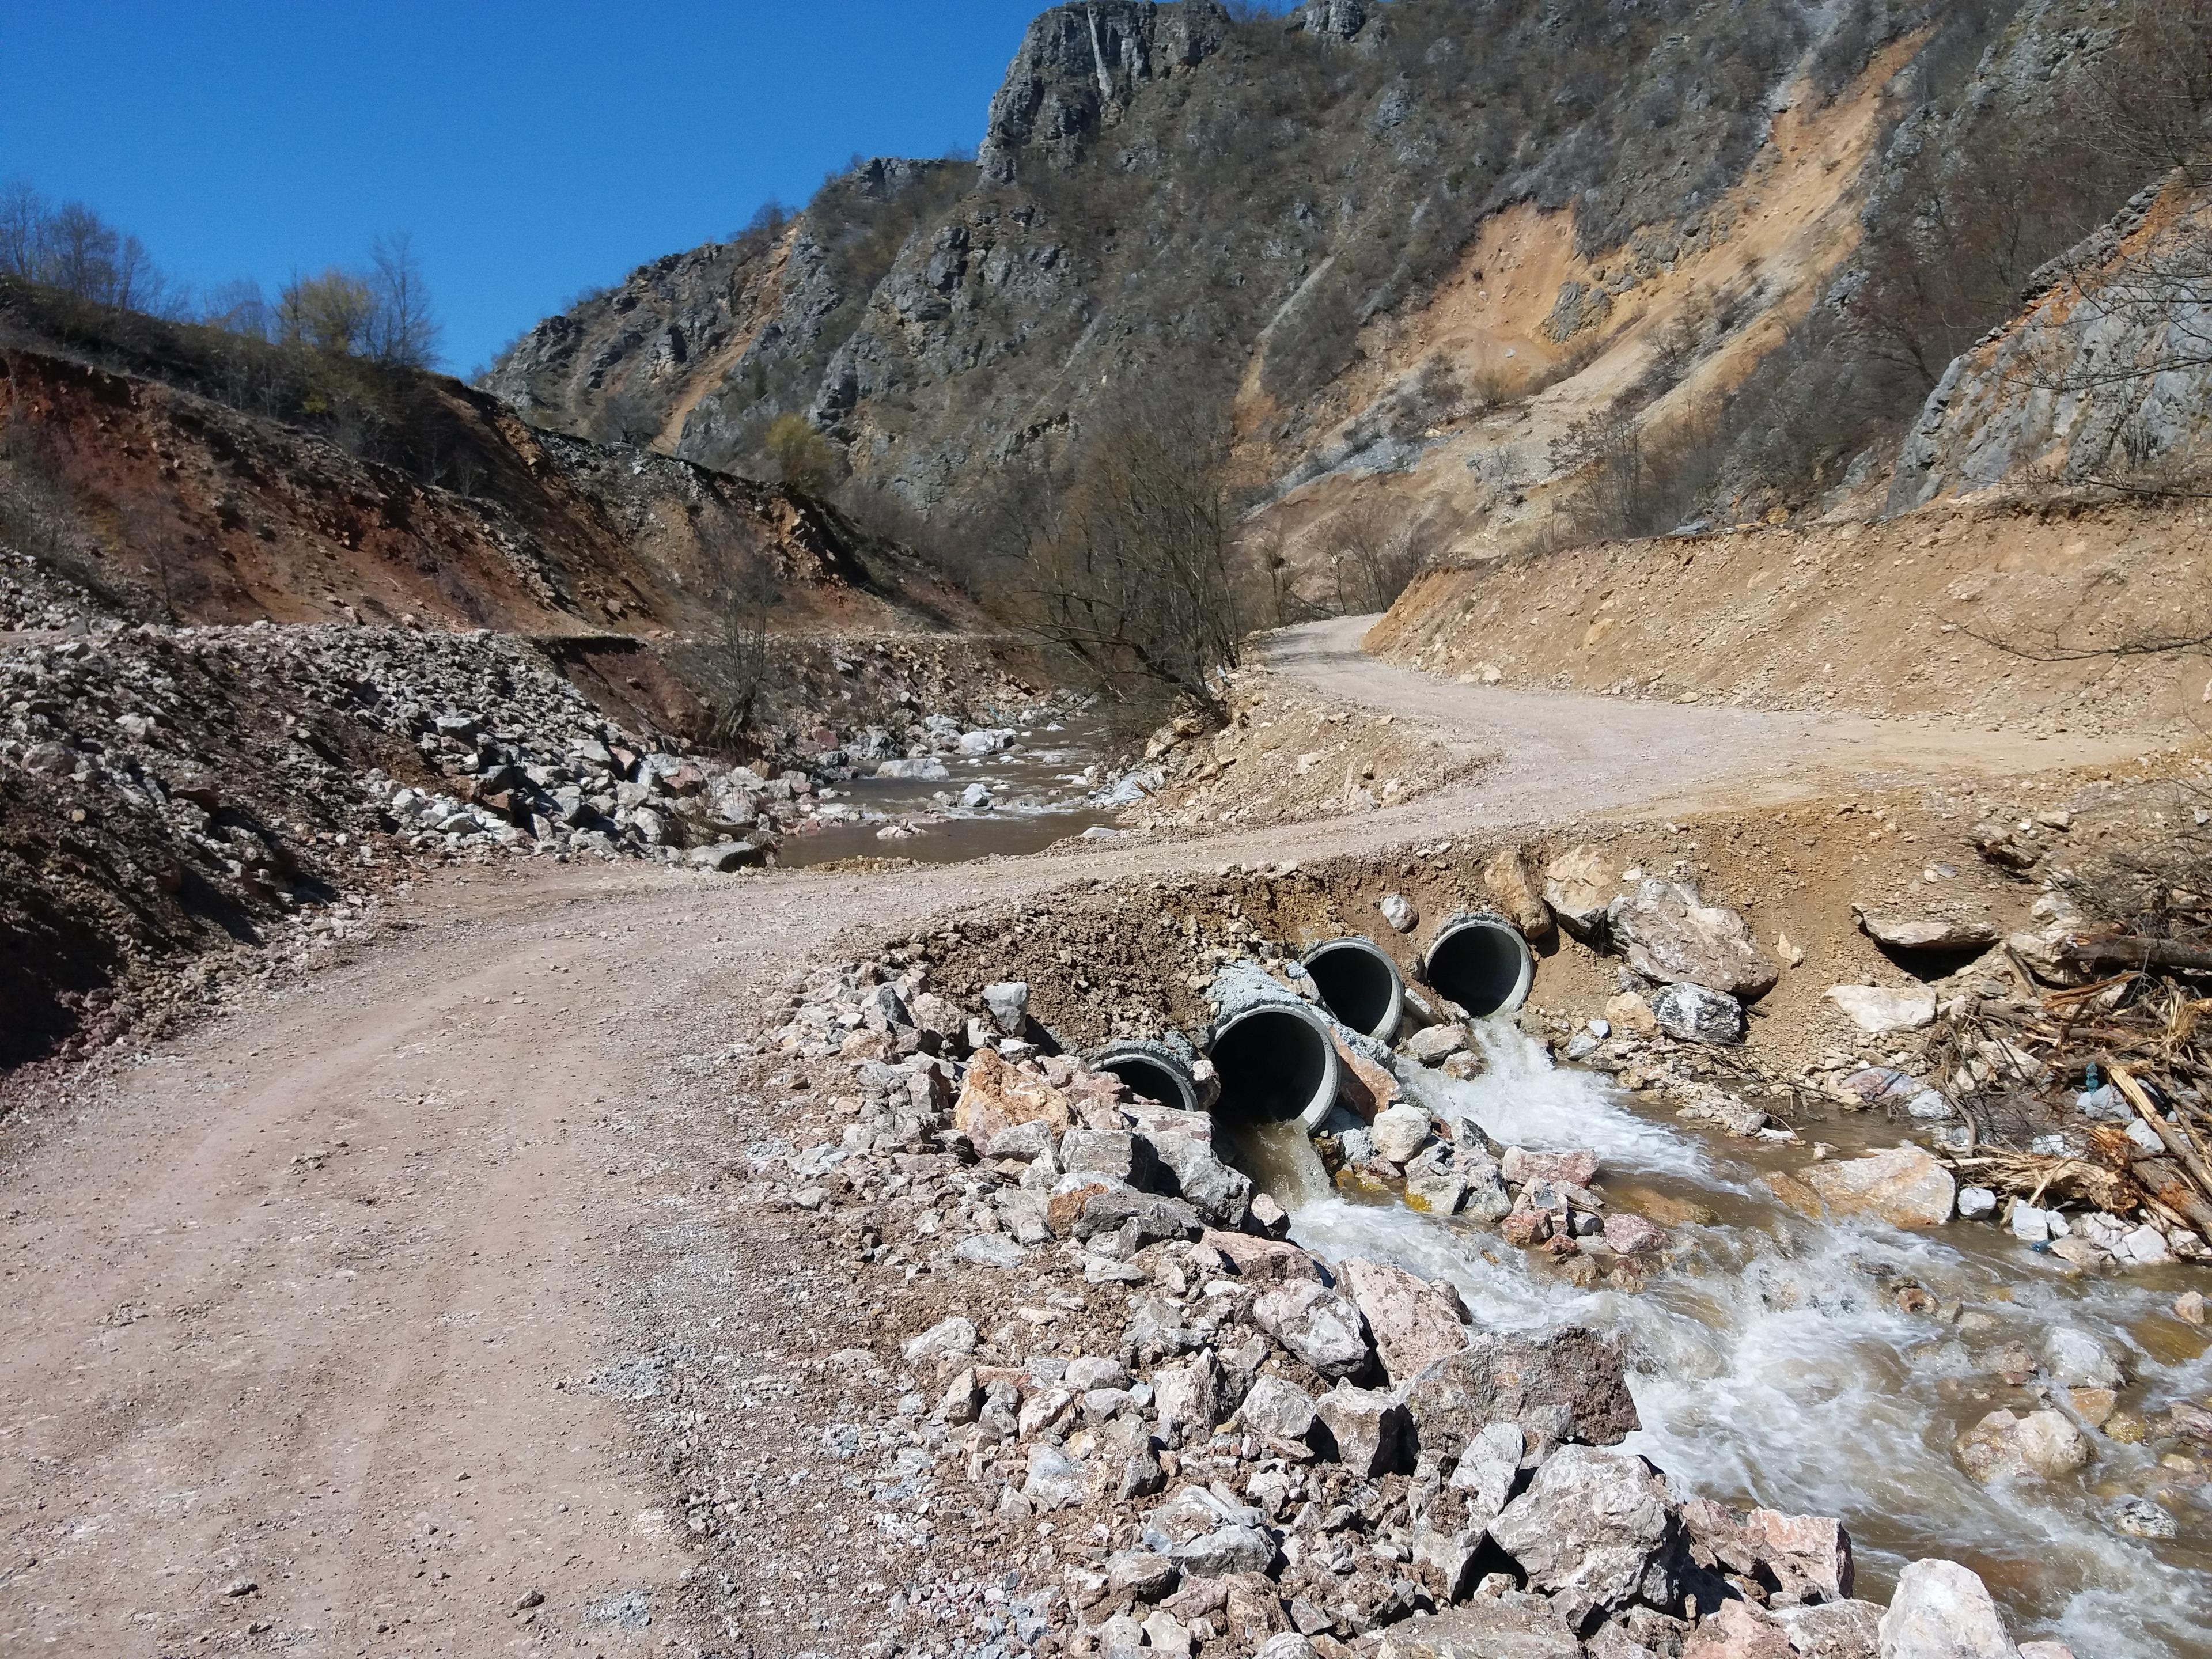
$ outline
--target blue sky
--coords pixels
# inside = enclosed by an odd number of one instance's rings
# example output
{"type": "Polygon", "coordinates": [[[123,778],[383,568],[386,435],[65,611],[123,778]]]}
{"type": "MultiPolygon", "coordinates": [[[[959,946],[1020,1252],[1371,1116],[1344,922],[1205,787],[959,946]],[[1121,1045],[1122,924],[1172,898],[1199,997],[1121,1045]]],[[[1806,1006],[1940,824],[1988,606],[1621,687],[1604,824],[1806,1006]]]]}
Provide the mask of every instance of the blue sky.
{"type": "Polygon", "coordinates": [[[989,97],[1042,0],[584,4],[570,0],[5,0],[0,6],[0,54],[9,69],[0,109],[0,177],[27,176],[52,198],[82,198],[143,240],[164,270],[199,286],[252,276],[271,289],[290,272],[358,259],[380,232],[410,229],[446,324],[447,366],[463,372],[583,287],[612,282],[642,261],[732,233],[771,196],[796,204],[854,153],[931,155],[979,141],[989,97]]]}

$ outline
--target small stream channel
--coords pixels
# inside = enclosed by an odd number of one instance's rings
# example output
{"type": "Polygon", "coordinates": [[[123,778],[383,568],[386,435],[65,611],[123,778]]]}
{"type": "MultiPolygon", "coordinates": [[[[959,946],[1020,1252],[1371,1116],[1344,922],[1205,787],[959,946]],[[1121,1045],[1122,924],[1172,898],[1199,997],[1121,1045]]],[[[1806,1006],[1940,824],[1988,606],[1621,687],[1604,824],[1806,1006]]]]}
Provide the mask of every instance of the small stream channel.
{"type": "Polygon", "coordinates": [[[783,867],[802,867],[854,858],[902,858],[932,863],[1034,853],[1097,826],[1110,826],[1123,805],[1105,799],[1115,781],[1105,767],[1108,748],[1103,722],[1087,711],[1076,711],[1024,727],[1014,725],[1011,746],[989,755],[939,755],[947,775],[940,779],[866,777],[835,786],[827,804],[839,820],[789,834],[777,852],[783,867]],[[990,794],[989,804],[963,805],[963,799],[979,785],[990,794]]]}
{"type": "MultiPolygon", "coordinates": [[[[2179,1659],[2212,1650],[2212,1490],[2159,1464],[2152,1449],[2090,1435],[2095,1460],[2078,1475],[2059,1482],[1978,1486],[1954,1462],[1954,1437],[2001,1404],[2027,1410],[1975,1357],[2014,1341],[2039,1354],[2052,1328],[2069,1324],[2125,1346],[2131,1382],[2120,1404],[2143,1415],[2212,1386],[2206,1336],[2168,1311],[2191,1277],[2182,1268],[2108,1279],[2064,1278],[2058,1263],[1990,1225],[1956,1223],[1933,1234],[1905,1232],[1875,1221],[1815,1224],[1783,1208],[1756,1181],[1763,1171],[1802,1166],[1805,1150],[1735,1139],[1641,1111],[1601,1073],[1553,1066],[1543,1048],[1509,1024],[1488,1021],[1474,1028],[1487,1070],[1466,1083],[1425,1071],[1407,1086],[1417,1102],[1448,1121],[1470,1115],[1494,1141],[1534,1150],[1595,1149],[1608,1202],[1634,1210],[1644,1193],[1701,1204],[1717,1219],[1674,1229],[1686,1249],[1641,1291],[1578,1289],[1486,1228],[1334,1192],[1295,1123],[1286,1142],[1251,1149],[1262,1181],[1293,1213],[1292,1237],[1332,1262],[1354,1255],[1388,1261],[1457,1285],[1480,1327],[1522,1329],[1579,1322],[1623,1334],[1644,1357],[1632,1386],[1644,1426],[1628,1443],[1692,1492],[1737,1504],[1841,1516],[1858,1548],[1859,1594],[1886,1601],[1904,1564],[1929,1555],[1961,1560],[1981,1574],[2014,1620],[2016,1638],[2057,1636],[2081,1659],[2179,1659]],[[2115,1499],[2160,1494],[2179,1523],[2178,1539],[2154,1541],[2118,1534],[2107,1520],[2115,1499]],[[1900,1280],[1991,1322],[1969,1334],[1945,1317],[1901,1311],[1893,1295],[1900,1280]]],[[[1901,1139],[1894,1126],[1850,1119],[1819,1128],[1844,1157],[1901,1139]]]]}

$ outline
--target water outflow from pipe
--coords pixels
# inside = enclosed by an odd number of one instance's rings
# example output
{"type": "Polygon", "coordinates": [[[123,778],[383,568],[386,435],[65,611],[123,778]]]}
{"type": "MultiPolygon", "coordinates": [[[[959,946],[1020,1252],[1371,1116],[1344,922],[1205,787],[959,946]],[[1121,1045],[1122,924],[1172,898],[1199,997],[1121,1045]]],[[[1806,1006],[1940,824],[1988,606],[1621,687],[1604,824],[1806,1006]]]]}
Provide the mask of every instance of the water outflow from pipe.
{"type": "Polygon", "coordinates": [[[1423,973],[1430,986],[1478,1018],[1518,1009],[1527,998],[1534,975],[1534,957],[1523,936],[1508,920],[1491,913],[1469,912],[1454,915],[1442,922],[1423,956],[1423,973]]]}
{"type": "Polygon", "coordinates": [[[1183,1058],[1164,1044],[1139,1040],[1112,1042],[1096,1051],[1088,1061],[1094,1069],[1117,1076],[1134,1093],[1164,1106],[1187,1111],[1199,1110],[1198,1090],[1191,1069],[1183,1058]]]}
{"type": "Polygon", "coordinates": [[[1324,941],[1308,951],[1301,962],[1328,1011],[1343,1025],[1387,1042],[1395,1041],[1406,1011],[1404,982],[1397,967],[1372,940],[1354,935],[1324,941]]]}
{"type": "MultiPolygon", "coordinates": [[[[1717,1218],[1673,1229],[1681,1253],[1640,1291],[1577,1289],[1538,1256],[1501,1246],[1491,1230],[1420,1213],[1395,1202],[1274,1193],[1293,1212],[1292,1237],[1333,1262],[1353,1255],[1395,1262],[1458,1286],[1479,1328],[1533,1329],[1575,1322],[1623,1333],[1648,1359],[1631,1382],[1644,1427],[1627,1443],[1693,1492],[1734,1503],[1842,1517],[1859,1549],[1860,1594],[1887,1601],[1903,1563],[1930,1555],[1961,1560],[1984,1575],[2021,1638],[2058,1637],[2082,1659],[2176,1659],[2203,1655],[2212,1623],[2212,1511],[2185,1486],[2164,1499],[2180,1523],[2177,1542],[2123,1536],[2111,1522],[2118,1494],[2154,1492],[2168,1481],[2151,1445],[2123,1445],[2092,1433],[2096,1461],[2080,1476],[1983,1488],[1956,1464],[1952,1442],[1995,1406],[1986,1356],[2008,1342],[2041,1352],[2055,1327],[2075,1327],[2118,1343],[2136,1382],[2122,1403],[2146,1418],[2212,1389],[2212,1353],[2184,1340],[2166,1307],[2182,1281],[2061,1277],[2057,1263],[1987,1227],[1957,1224],[1933,1234],[1907,1233],[1871,1221],[1816,1224],[1783,1211],[1755,1181],[1762,1168],[1794,1169],[1805,1157],[1639,1115],[1601,1074],[1553,1067],[1541,1048],[1502,1021],[1472,1028],[1487,1070],[1465,1083],[1424,1071],[1407,1084],[1417,1102],[1448,1121],[1469,1116],[1496,1140],[1534,1150],[1595,1149],[1605,1166],[1601,1185],[1617,1205],[1644,1192],[1702,1205],[1717,1218]],[[1995,1322],[1979,1332],[1899,1309],[1893,1290],[1902,1279],[1995,1322]]],[[[1899,1133],[1841,1122],[1820,1129],[1832,1140],[1863,1132],[1888,1145],[1899,1133]]]]}
{"type": "Polygon", "coordinates": [[[1215,1115],[1229,1123],[1296,1121],[1310,1131],[1320,1124],[1337,1099],[1340,1085],[1340,1065],[1328,1023],[1322,1016],[1255,963],[1243,963],[1223,968],[1207,993],[1216,1017],[1208,1053],[1221,1085],[1215,1115]]]}

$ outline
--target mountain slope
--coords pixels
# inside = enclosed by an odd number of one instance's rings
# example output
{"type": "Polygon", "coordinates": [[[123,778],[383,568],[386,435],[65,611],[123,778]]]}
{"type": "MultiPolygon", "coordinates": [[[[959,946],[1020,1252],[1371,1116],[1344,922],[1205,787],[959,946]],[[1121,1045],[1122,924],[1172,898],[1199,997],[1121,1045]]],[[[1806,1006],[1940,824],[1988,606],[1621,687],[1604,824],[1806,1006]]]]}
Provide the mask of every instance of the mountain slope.
{"type": "Polygon", "coordinates": [[[1947,495],[2048,484],[2106,483],[2155,493],[2193,493],[2212,452],[2212,191],[2181,170],[2143,192],[2112,223],[2036,275],[2022,312],[1951,363],[1905,444],[1890,495],[1891,510],[1906,510],[1947,495]]]}
{"type": "Polygon", "coordinates": [[[404,463],[369,459],[328,432],[250,412],[203,392],[181,350],[163,351],[164,325],[133,319],[141,349],[87,350],[37,332],[37,298],[19,289],[0,295],[0,421],[8,480],[0,536],[62,568],[127,615],[191,622],[416,621],[540,634],[696,631],[715,626],[723,592],[750,569],[771,569],[784,595],[777,623],[875,629],[965,625],[975,611],[895,547],[867,537],[822,502],[679,459],[537,431],[495,398],[449,380],[422,376],[408,407],[404,463]]]}
{"type": "Polygon", "coordinates": [[[1740,176],[1766,131],[1769,99],[1814,40],[1815,14],[1790,5],[1708,6],[1681,0],[1603,13],[1514,1],[1405,0],[1386,8],[1331,0],[1280,21],[1236,23],[1212,0],[1167,5],[1102,0],[1047,11],[1033,23],[993,105],[977,167],[876,161],[836,182],[789,225],[661,260],[527,336],[487,382],[535,422],[594,437],[651,438],[707,465],[757,468],[764,428],[777,416],[800,412],[841,442],[854,474],[926,509],[972,490],[976,471],[1046,443],[1138,385],[1225,402],[1254,363],[1276,412],[1267,453],[1295,453],[1312,434],[1302,406],[1354,359],[1362,326],[1445,278],[1478,227],[1508,204],[1571,214],[1578,252],[1619,244],[1642,225],[1686,223],[1740,176]]]}
{"type": "Polygon", "coordinates": [[[1037,17],[992,103],[976,164],[875,161],[833,182],[796,218],[657,262],[526,335],[487,384],[550,430],[644,443],[713,465],[766,473],[769,425],[800,415],[838,446],[849,504],[923,534],[1000,496],[1035,465],[1056,465],[1118,412],[1162,404],[1217,411],[1236,434],[1237,467],[1316,599],[1356,514],[1379,514],[1462,551],[1492,550],[1881,501],[1899,441],[1950,359],[2014,312],[2029,272],[2109,216],[2143,181],[2108,106],[2188,55],[2203,22],[2176,0],[2118,10],[2093,0],[1979,0],[1967,6],[1773,1],[1562,9],[1522,0],[1315,0],[1285,19],[1235,20],[1211,1],[1095,0],[1037,17]]]}

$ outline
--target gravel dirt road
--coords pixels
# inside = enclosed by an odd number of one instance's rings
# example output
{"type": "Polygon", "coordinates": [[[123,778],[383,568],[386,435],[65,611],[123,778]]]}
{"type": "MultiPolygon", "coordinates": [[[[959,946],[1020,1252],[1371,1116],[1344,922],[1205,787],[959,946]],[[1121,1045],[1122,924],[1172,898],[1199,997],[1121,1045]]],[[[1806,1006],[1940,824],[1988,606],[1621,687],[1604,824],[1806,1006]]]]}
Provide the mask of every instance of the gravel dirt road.
{"type": "MultiPolygon", "coordinates": [[[[772,1132],[699,1084],[787,974],[830,954],[834,936],[1021,898],[1058,884],[1229,861],[1320,858],[1503,824],[1749,805],[1915,776],[2112,763],[2141,745],[2007,739],[1918,723],[1857,721],[1456,686],[1364,659],[1352,619],[1291,631],[1267,650],[1274,669],[1499,758],[1473,781],[1398,810],[1237,836],[1105,844],[1061,856],[860,874],[808,872],[733,879],[630,866],[468,869],[423,885],[396,909],[412,926],[303,983],[249,1000],[135,1065],[95,1069],[0,1121],[0,1652],[152,1656],[240,1649],[309,1655],[686,1650],[729,1639],[692,1626],[684,1548],[624,1364],[649,1330],[691,1329],[777,1365],[878,1337],[827,1265],[805,1259],[772,1212],[734,1200],[721,1150],[772,1132]]],[[[868,1598],[810,1592],[811,1557],[854,1552],[798,1485],[788,1504],[763,1505],[738,1590],[759,1620],[739,1635],[761,1652],[854,1650],[869,1626],[868,1598]]],[[[798,1408],[756,1414],[764,1452],[803,1470],[822,1425],[798,1408]]]]}

